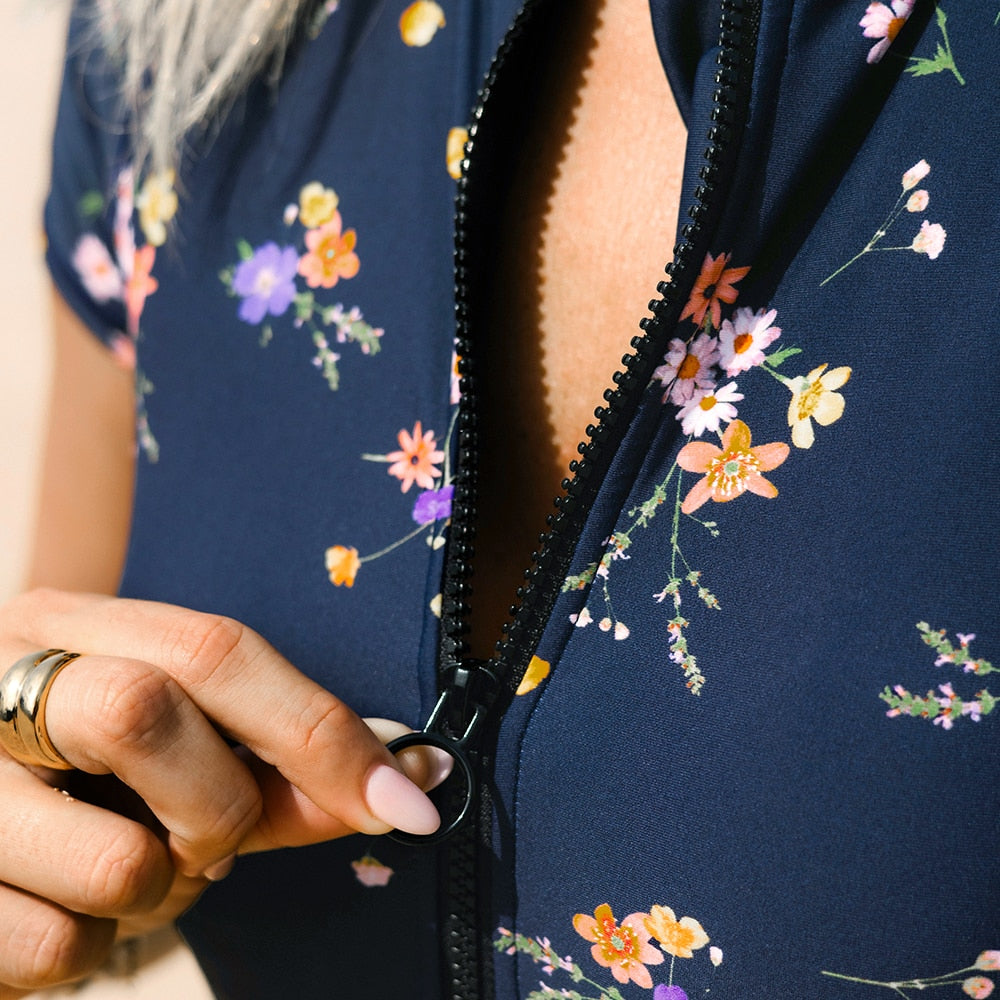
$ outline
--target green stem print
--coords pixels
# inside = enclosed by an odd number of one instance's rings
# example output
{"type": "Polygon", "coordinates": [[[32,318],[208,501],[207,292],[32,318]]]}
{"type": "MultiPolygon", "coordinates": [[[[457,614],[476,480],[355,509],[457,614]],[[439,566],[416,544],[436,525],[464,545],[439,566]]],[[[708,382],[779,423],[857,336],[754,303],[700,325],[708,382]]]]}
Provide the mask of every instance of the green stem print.
{"type": "MultiPolygon", "coordinates": [[[[951,682],[938,685],[938,694],[931,690],[924,696],[914,695],[901,685],[887,686],[879,696],[889,707],[886,715],[891,718],[905,716],[928,719],[945,730],[951,730],[957,720],[967,718],[977,722],[996,708],[997,700],[985,687],[971,697],[963,699],[955,691],[951,682]]],[[[983,658],[973,658],[969,648],[976,635],[955,633],[959,643],[957,647],[948,639],[945,630],[933,630],[925,621],[916,624],[924,642],[938,653],[935,666],[953,665],[961,668],[963,673],[983,676],[1000,670],[983,658]]]]}
{"type": "Polygon", "coordinates": [[[354,546],[334,545],[325,551],[325,565],[331,581],[335,586],[353,587],[358,572],[363,565],[384,557],[419,536],[424,536],[431,549],[440,549],[445,543],[445,533],[450,522],[453,493],[450,445],[459,411],[454,409],[444,442],[438,442],[434,430],[424,431],[420,421],[416,422],[412,432],[402,429],[398,433],[399,450],[385,454],[363,454],[360,459],[370,462],[387,463],[389,475],[399,480],[401,493],[407,493],[414,484],[419,489],[411,510],[411,517],[417,526],[397,539],[374,552],[362,556],[354,546]]]}
{"type": "Polygon", "coordinates": [[[966,81],[957,68],[952,51],[946,25],[947,17],[943,9],[939,6],[936,11],[937,24],[942,37],[932,57],[909,57],[910,64],[905,70],[915,76],[922,76],[945,72],[951,72],[959,84],[964,86],[966,81]]]}
{"type": "Polygon", "coordinates": [[[255,247],[245,240],[237,241],[238,263],[219,272],[229,295],[240,299],[238,314],[242,321],[259,327],[259,344],[265,348],[274,337],[273,321],[291,312],[293,328],[307,328],[316,349],[312,362],[334,392],[340,387],[339,354],[330,344],[357,344],[364,355],[379,354],[384,331],[367,323],[358,307],[347,309],[340,303],[325,305],[318,300],[318,294],[356,276],[361,266],[356,250],[357,235],[354,229],[344,229],[335,191],[313,181],[300,190],[298,203],[289,205],[285,214],[285,226],[301,225],[303,249],[270,241],[255,247]]]}
{"type": "Polygon", "coordinates": [[[965,995],[980,1000],[984,1000],[992,994],[995,984],[992,978],[978,974],[984,971],[995,971],[1000,969],[1000,951],[990,950],[981,953],[973,964],[943,975],[925,977],[894,981],[884,981],[854,976],[823,970],[822,975],[849,983],[885,988],[906,1000],[911,1000],[911,992],[940,987],[958,986],[965,995]]]}
{"type": "MultiPolygon", "coordinates": [[[[494,948],[502,954],[527,956],[549,978],[539,982],[539,989],[530,991],[524,1000],[550,1000],[553,996],[570,1000],[624,1000],[641,995],[634,990],[652,991],[652,1000],[689,1000],[689,994],[674,981],[676,959],[691,960],[710,940],[699,921],[689,916],[678,918],[671,907],[656,905],[647,912],[635,912],[618,921],[607,903],[595,908],[594,914],[578,913],[573,917],[573,927],[590,945],[590,958],[597,965],[609,971],[617,985],[591,978],[570,955],[561,956],[547,937],[531,937],[499,927],[494,948]],[[550,986],[549,981],[557,982],[567,975],[571,982],[582,989],[550,986]]],[[[713,946],[707,950],[711,965],[717,969],[723,961],[722,949],[713,946]]],[[[684,961],[686,976],[690,971],[684,961]]]]}
{"type": "Polygon", "coordinates": [[[913,190],[931,170],[926,160],[921,160],[902,175],[902,189],[885,220],[876,230],[866,245],[847,261],[820,282],[821,288],[868,254],[877,251],[910,251],[927,255],[929,259],[936,260],[944,246],[947,234],[945,229],[939,224],[922,220],[920,228],[910,243],[896,246],[880,246],[881,242],[904,213],[919,214],[926,210],[929,200],[929,193],[925,189],[913,190]]]}
{"type": "Polygon", "coordinates": [[[738,296],[735,286],[750,269],[729,267],[729,254],[707,255],[681,319],[690,317],[695,329],[685,338],[672,339],[662,365],[656,369],[651,385],[664,393],[661,401],[678,406],[676,416],[686,440],[662,479],[631,509],[607,540],[601,558],[563,580],[563,593],[586,591],[592,600],[569,618],[580,629],[596,622],[599,630],[622,642],[632,635],[627,616],[613,596],[614,580],[627,571],[631,548],[664,509],[669,510],[669,565],[664,567],[665,581],[652,598],[658,604],[668,603],[672,613],[665,623],[668,648],[667,659],[681,669],[688,692],[700,695],[707,679],[689,642],[690,620],[682,613],[683,595],[690,586],[697,598],[695,613],[721,610],[721,603],[682,543],[682,534],[693,524],[714,539],[721,535],[718,521],[697,516],[706,502],[728,503],[748,492],[769,500],[778,496],[778,489],[765,475],[783,464],[792,452],[787,442],[753,443],[751,428],[738,417],[737,404],[746,398],[733,378],[759,378],[751,373],[759,368],[790,392],[786,417],[793,446],[810,449],[815,441],[814,422],[825,427],[842,417],[846,400],[838,391],[850,378],[851,368],[820,365],[803,375],[788,376],[777,370],[802,351],[794,346],[765,351],[781,334],[774,309],[737,308],[724,319],[721,303],[732,304],[738,296]]]}

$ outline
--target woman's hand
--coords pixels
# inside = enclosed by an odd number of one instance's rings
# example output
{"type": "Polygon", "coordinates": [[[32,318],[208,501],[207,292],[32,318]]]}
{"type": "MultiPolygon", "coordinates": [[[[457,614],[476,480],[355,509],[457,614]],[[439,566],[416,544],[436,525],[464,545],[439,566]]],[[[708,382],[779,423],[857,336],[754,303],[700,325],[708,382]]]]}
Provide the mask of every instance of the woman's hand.
{"type": "MultiPolygon", "coordinates": [[[[256,633],[232,620],[167,605],[38,590],[0,608],[0,673],[27,653],[56,646],[85,653],[64,667],[52,682],[45,715],[51,742],[80,774],[27,768],[0,755],[0,1000],[84,975],[101,963],[118,933],[150,929],[179,915],[209,883],[227,872],[236,854],[318,842],[354,832],[381,834],[394,827],[417,833],[433,832],[439,821],[435,808],[365,723],[340,701],[296,670],[256,633]],[[73,795],[56,789],[62,780],[73,795]]],[[[402,759],[415,782],[429,788],[439,778],[433,759],[417,751],[402,759]]],[[[372,721],[383,740],[405,731],[399,724],[372,721]]]]}

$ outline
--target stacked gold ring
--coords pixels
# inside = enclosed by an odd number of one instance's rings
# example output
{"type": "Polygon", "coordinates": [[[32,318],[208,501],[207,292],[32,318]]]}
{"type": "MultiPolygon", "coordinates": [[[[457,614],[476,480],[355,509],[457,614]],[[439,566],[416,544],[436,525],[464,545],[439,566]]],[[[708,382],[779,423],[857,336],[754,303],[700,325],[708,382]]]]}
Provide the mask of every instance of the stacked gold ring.
{"type": "Polygon", "coordinates": [[[58,649],[49,649],[22,657],[0,678],[0,745],[12,757],[21,763],[71,771],[72,766],[59,752],[50,739],[45,722],[45,709],[51,685],[58,673],[80,654],[58,649]]]}

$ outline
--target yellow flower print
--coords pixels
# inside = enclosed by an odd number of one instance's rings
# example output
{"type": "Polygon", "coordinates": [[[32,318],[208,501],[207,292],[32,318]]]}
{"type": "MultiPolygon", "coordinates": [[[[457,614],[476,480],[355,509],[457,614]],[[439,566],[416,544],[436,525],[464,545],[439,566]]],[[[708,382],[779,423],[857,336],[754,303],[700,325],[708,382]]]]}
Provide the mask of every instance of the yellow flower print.
{"type": "Polygon", "coordinates": [[[319,227],[331,221],[338,208],[339,198],[335,191],[315,181],[305,185],[300,191],[299,198],[299,219],[305,227],[310,229],[319,227]]]}
{"type": "Polygon", "coordinates": [[[325,560],[326,566],[331,582],[338,587],[342,585],[352,588],[361,563],[357,548],[338,545],[326,549],[325,560]]]}
{"type": "Polygon", "coordinates": [[[678,920],[670,907],[654,905],[644,922],[646,930],[657,940],[664,951],[672,956],[692,959],[694,950],[699,949],[709,942],[709,937],[696,919],[686,916],[678,920]]]}
{"type": "Polygon", "coordinates": [[[551,668],[550,663],[537,656],[533,656],[517,690],[515,695],[524,695],[535,689],[538,685],[548,677],[551,668]]]}
{"type": "Polygon", "coordinates": [[[448,133],[446,149],[446,162],[449,175],[456,180],[460,179],[465,147],[469,137],[468,129],[462,127],[453,127],[448,133]]]}
{"type": "Polygon", "coordinates": [[[439,28],[443,28],[446,23],[443,10],[440,5],[432,0],[417,0],[408,6],[401,16],[399,24],[402,40],[407,46],[420,47],[429,44],[439,28]]]}
{"type": "Polygon", "coordinates": [[[830,425],[842,416],[845,404],[844,396],[835,391],[847,382],[851,374],[851,368],[844,366],[826,372],[827,364],[822,364],[804,376],[798,376],[787,381],[786,385],[793,393],[788,412],[788,422],[792,430],[792,441],[798,448],[809,449],[814,441],[813,419],[823,426],[830,425]]]}
{"type": "Polygon", "coordinates": [[[178,200],[174,187],[175,174],[173,169],[150,175],[145,181],[135,201],[141,227],[148,243],[155,247],[163,246],[167,236],[167,225],[177,212],[178,200]]]}

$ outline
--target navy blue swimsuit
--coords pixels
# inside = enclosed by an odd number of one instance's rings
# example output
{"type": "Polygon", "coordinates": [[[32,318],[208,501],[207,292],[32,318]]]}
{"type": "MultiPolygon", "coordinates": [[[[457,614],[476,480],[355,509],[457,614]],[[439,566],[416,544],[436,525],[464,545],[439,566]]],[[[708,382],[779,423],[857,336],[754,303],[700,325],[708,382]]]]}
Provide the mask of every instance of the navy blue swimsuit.
{"type": "MultiPolygon", "coordinates": [[[[1000,977],[1000,697],[997,577],[997,430],[1000,198],[1000,3],[840,0],[651,0],[652,27],[689,134],[682,226],[669,280],[636,305],[637,351],[585,454],[501,660],[503,723],[484,756],[485,810],[471,839],[434,849],[357,836],[314,848],[246,857],[180,923],[220,998],[437,997],[789,1000],[989,996],[1000,977]]],[[[321,3],[296,46],[279,87],[253,86],[211,142],[197,142],[179,177],[136,175],[118,122],[113,72],[89,46],[82,3],[72,26],[47,213],[50,267],[62,295],[136,374],[139,477],[123,593],[235,616],[361,713],[423,724],[454,654],[473,453],[463,429],[477,379],[510,376],[474,370],[497,209],[519,147],[514,122],[531,107],[533,75],[573,4],[531,0],[511,34],[516,0],[321,3]],[[455,191],[460,195],[457,334],[453,239],[455,191]],[[488,98],[473,116],[477,91],[498,47],[488,98]]]]}

